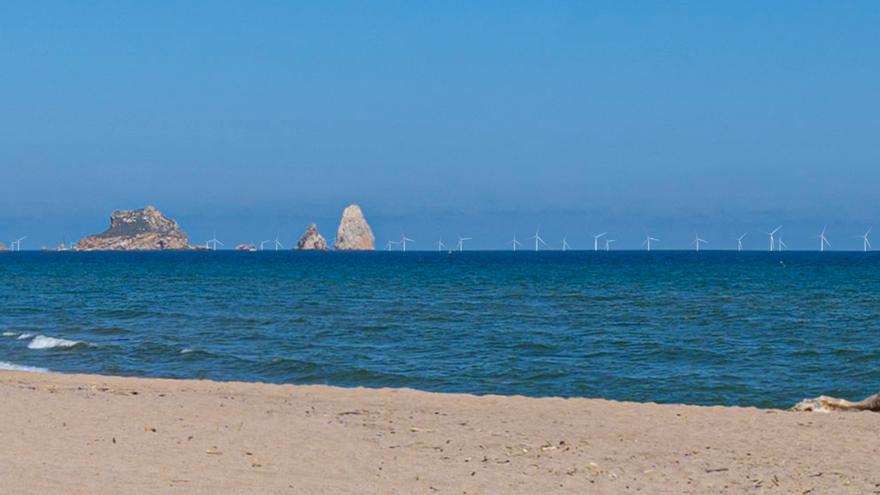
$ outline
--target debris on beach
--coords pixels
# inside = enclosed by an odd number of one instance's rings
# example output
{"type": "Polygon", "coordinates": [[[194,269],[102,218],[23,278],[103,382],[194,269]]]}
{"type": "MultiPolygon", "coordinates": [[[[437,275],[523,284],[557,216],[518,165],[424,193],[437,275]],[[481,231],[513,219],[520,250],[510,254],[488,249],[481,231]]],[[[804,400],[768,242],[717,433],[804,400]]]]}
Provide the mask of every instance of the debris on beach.
{"type": "Polygon", "coordinates": [[[802,412],[814,412],[829,413],[835,411],[865,411],[880,412],[880,392],[861,401],[853,402],[847,400],[825,396],[821,396],[813,399],[805,399],[793,406],[792,410],[802,412]]]}

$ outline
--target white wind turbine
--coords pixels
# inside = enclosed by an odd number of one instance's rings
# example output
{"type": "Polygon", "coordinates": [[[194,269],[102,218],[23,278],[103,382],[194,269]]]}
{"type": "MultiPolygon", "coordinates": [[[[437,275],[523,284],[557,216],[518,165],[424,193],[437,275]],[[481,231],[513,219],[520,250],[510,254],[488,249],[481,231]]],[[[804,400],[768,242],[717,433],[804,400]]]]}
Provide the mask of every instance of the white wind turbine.
{"type": "Polygon", "coordinates": [[[871,248],[871,245],[868,239],[868,235],[872,232],[872,228],[871,226],[866,233],[859,237],[864,240],[863,241],[863,251],[866,252],[871,248]]]}
{"type": "Polygon", "coordinates": [[[539,232],[540,228],[539,226],[536,230],[536,234],[528,239],[534,239],[535,241],[535,252],[539,251],[539,243],[544,245],[546,246],[547,245],[545,241],[540,237],[539,232]]]}
{"type": "Polygon", "coordinates": [[[523,246],[521,242],[517,240],[516,235],[514,235],[514,236],[511,242],[512,242],[512,248],[514,252],[517,251],[517,247],[519,246],[523,246]]]}
{"type": "Polygon", "coordinates": [[[610,251],[610,247],[612,243],[616,242],[616,240],[610,239],[606,239],[605,242],[605,250],[606,252],[610,251]]]}
{"type": "Polygon", "coordinates": [[[825,250],[826,244],[830,249],[831,245],[828,241],[826,235],[827,226],[825,227],[824,227],[822,231],[818,237],[820,240],[820,252],[824,252],[825,250]]]}
{"type": "Polygon", "coordinates": [[[24,236],[20,238],[19,238],[12,242],[11,250],[14,251],[21,251],[21,241],[25,240],[28,236],[24,236]]]}
{"type": "Polygon", "coordinates": [[[743,233],[737,240],[737,251],[742,251],[743,247],[742,241],[747,235],[747,233],[743,233]]]}
{"type": "Polygon", "coordinates": [[[442,250],[447,249],[449,249],[448,248],[443,241],[442,238],[439,240],[438,241],[438,252],[442,252],[442,250]]]}
{"type": "Polygon", "coordinates": [[[705,240],[700,238],[699,235],[695,235],[695,240],[690,244],[696,247],[695,248],[695,249],[698,253],[700,250],[701,243],[703,243],[707,244],[709,242],[705,240]]]}
{"type": "Polygon", "coordinates": [[[651,242],[654,241],[660,242],[660,239],[654,238],[649,235],[646,235],[646,238],[642,245],[642,246],[647,248],[646,249],[647,251],[651,251],[651,242]]]}
{"type": "Polygon", "coordinates": [[[778,250],[780,252],[782,252],[787,246],[784,242],[781,234],[777,242],[778,250]]]}
{"type": "Polygon", "coordinates": [[[265,240],[260,242],[260,250],[263,251],[264,249],[265,244],[272,242],[271,240],[265,240]]]}
{"type": "Polygon", "coordinates": [[[212,238],[206,242],[206,246],[214,251],[216,251],[218,245],[223,246],[224,244],[216,238],[216,232],[215,232],[212,238]]]}
{"type": "Polygon", "coordinates": [[[607,232],[604,232],[597,235],[593,235],[594,241],[594,251],[598,251],[598,240],[602,237],[607,235],[607,232]]]}
{"type": "Polygon", "coordinates": [[[769,237],[770,246],[769,249],[772,252],[774,249],[774,237],[777,232],[782,228],[782,226],[778,226],[778,227],[770,232],[767,233],[769,237]]]}
{"type": "Polygon", "coordinates": [[[468,237],[459,237],[457,247],[460,253],[463,249],[464,241],[472,240],[472,238],[468,237]]]}
{"type": "Polygon", "coordinates": [[[567,241],[567,235],[563,237],[562,244],[562,250],[563,252],[567,251],[570,247],[570,246],[567,241]]]}
{"type": "Polygon", "coordinates": [[[391,251],[393,246],[400,243],[396,241],[389,240],[386,245],[386,247],[387,251],[391,251]]]}
{"type": "Polygon", "coordinates": [[[276,238],[272,242],[274,243],[275,251],[277,251],[281,248],[283,247],[283,246],[279,239],[279,235],[277,234],[276,233],[276,238]]]}
{"type": "Polygon", "coordinates": [[[402,249],[405,253],[407,245],[407,242],[415,242],[414,240],[409,238],[402,234],[402,237],[400,243],[402,245],[402,249]]]}

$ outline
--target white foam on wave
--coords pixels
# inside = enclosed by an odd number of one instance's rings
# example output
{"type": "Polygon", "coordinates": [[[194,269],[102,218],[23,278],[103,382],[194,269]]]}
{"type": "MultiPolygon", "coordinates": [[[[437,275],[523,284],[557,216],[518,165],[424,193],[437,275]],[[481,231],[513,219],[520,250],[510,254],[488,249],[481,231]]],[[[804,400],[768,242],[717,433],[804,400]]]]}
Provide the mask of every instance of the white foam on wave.
{"type": "Polygon", "coordinates": [[[30,366],[18,365],[11,363],[0,361],[0,370],[7,371],[20,371],[27,372],[46,373],[50,371],[46,368],[34,367],[30,366]]]}
{"type": "Polygon", "coordinates": [[[33,337],[34,335],[30,333],[24,333],[20,335],[16,338],[19,340],[29,339],[33,337]]]}
{"type": "Polygon", "coordinates": [[[2,333],[2,336],[10,337],[11,336],[16,336],[17,334],[17,333],[9,331],[6,331],[2,333]]]}
{"type": "Polygon", "coordinates": [[[69,348],[81,343],[82,342],[45,336],[41,335],[38,335],[26,346],[30,349],[40,349],[63,348],[69,348]]]}
{"type": "Polygon", "coordinates": [[[189,353],[194,352],[194,349],[189,348],[185,348],[180,351],[180,354],[185,354],[189,353]]]}

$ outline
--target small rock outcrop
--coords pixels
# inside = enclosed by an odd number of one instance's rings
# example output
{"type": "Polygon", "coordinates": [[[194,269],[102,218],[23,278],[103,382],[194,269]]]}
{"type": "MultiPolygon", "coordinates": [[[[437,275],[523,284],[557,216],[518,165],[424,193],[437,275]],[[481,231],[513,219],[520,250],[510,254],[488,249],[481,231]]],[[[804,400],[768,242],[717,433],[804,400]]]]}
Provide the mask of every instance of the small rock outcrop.
{"type": "Polygon", "coordinates": [[[375,250],[375,239],[371,229],[358,205],[353,204],[345,208],[337,233],[334,247],[338,250],[375,250]]]}
{"type": "Polygon", "coordinates": [[[182,231],[177,223],[161,214],[157,209],[151,206],[142,209],[115,211],[111,216],[109,229],[99,234],[89,236],[79,241],[75,249],[81,251],[120,250],[125,251],[148,250],[175,250],[188,249],[188,236],[182,231]]]}
{"type": "Polygon", "coordinates": [[[319,250],[323,251],[328,249],[328,247],[325,239],[318,231],[316,224],[312,223],[308,227],[305,232],[296,245],[295,250],[319,250]]]}
{"type": "Polygon", "coordinates": [[[240,244],[235,247],[236,252],[237,251],[243,251],[252,252],[257,251],[257,249],[256,245],[252,244],[240,244]]]}
{"type": "Polygon", "coordinates": [[[0,252],[5,252],[9,251],[5,244],[1,243],[0,244],[0,252]]]}

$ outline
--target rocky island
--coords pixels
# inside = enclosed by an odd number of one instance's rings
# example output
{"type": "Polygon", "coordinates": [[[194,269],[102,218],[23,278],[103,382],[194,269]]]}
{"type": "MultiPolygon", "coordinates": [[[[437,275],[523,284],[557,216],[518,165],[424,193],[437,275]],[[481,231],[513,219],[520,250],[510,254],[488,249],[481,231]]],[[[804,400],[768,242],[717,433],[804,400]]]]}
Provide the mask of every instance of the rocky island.
{"type": "Polygon", "coordinates": [[[9,251],[5,244],[1,243],[0,244],[0,252],[5,252],[9,251]]]}
{"type": "Polygon", "coordinates": [[[345,208],[337,233],[335,244],[335,250],[375,250],[375,239],[371,229],[358,205],[352,204],[345,208]]]}
{"type": "Polygon", "coordinates": [[[308,227],[296,245],[295,250],[313,250],[326,251],[328,248],[325,238],[318,232],[316,224],[312,223],[308,227]]]}
{"type": "Polygon", "coordinates": [[[146,208],[135,210],[123,210],[115,211],[111,216],[109,228],[102,233],[86,237],[80,241],[74,249],[78,251],[100,251],[119,250],[126,251],[149,250],[178,250],[189,249],[189,239],[176,222],[164,216],[155,207],[147,206],[146,208]]]}

